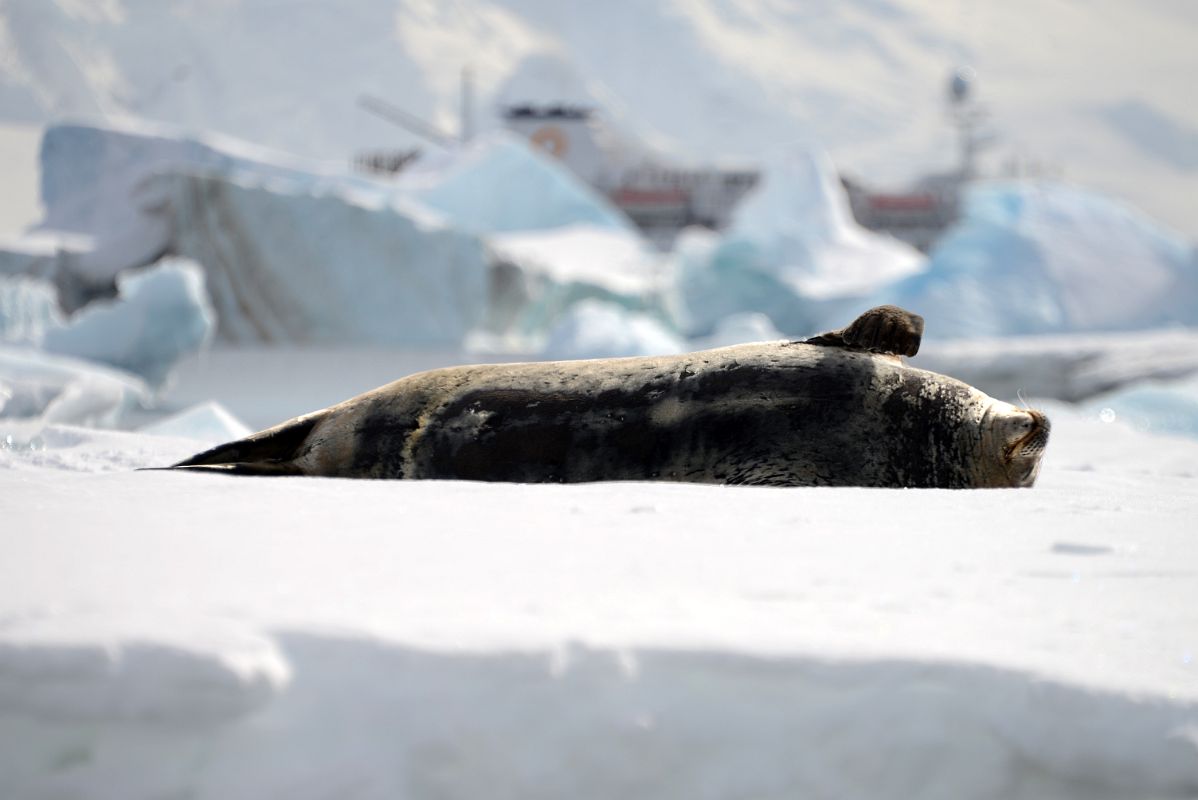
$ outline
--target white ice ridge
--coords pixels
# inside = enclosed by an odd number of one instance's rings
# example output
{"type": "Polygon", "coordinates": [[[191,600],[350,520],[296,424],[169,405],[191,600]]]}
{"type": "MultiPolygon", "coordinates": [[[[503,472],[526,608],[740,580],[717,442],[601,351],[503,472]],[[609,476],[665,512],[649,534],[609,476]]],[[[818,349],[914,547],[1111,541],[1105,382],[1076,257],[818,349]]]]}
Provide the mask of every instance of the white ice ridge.
{"type": "Polygon", "coordinates": [[[55,796],[133,800],[183,793],[199,800],[236,800],[260,797],[432,798],[621,797],[701,798],[802,796],[1112,800],[1129,797],[1183,797],[1198,788],[1196,706],[1166,703],[1064,685],[994,668],[950,663],[757,656],[709,651],[564,645],[558,649],[470,652],[420,649],[375,639],[284,631],[274,644],[245,637],[218,658],[163,646],[16,650],[0,645],[0,681],[11,680],[24,696],[9,704],[0,683],[0,735],[12,737],[0,758],[0,790],[14,799],[51,791],[55,796]]]}
{"type": "Polygon", "coordinates": [[[111,724],[169,724],[201,727],[224,724],[256,711],[285,689],[291,678],[290,668],[271,640],[221,618],[182,620],[99,616],[85,612],[76,614],[49,613],[0,623],[0,718],[27,717],[50,725],[111,724]]]}

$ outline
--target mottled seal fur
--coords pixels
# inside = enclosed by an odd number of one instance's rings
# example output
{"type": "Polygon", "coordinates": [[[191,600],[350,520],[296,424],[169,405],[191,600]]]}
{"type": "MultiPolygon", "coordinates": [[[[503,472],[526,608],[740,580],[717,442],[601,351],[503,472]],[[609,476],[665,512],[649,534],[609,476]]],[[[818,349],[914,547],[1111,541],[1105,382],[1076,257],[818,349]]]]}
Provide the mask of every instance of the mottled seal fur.
{"type": "Polygon", "coordinates": [[[957,380],[903,365],[896,354],[918,350],[923,320],[898,308],[884,307],[867,312],[850,326],[803,342],[749,344],[674,356],[453,367],[420,373],[180,462],[176,467],[246,474],[535,482],[576,482],[610,480],[657,480],[786,486],[973,487],[1031,486],[1035,479],[1050,427],[1043,415],[998,401],[957,380]]]}

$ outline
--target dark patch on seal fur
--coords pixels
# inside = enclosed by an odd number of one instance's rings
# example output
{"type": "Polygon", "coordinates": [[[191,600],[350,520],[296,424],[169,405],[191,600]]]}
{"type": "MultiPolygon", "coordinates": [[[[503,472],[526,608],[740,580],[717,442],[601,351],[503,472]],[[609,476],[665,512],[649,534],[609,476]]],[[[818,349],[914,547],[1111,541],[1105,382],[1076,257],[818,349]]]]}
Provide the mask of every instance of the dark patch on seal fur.
{"type": "Polygon", "coordinates": [[[405,479],[404,454],[409,438],[419,427],[418,420],[412,415],[398,424],[395,416],[384,409],[375,409],[364,416],[354,427],[355,446],[349,468],[350,473],[378,478],[405,479]]]}
{"type": "Polygon", "coordinates": [[[965,387],[946,384],[931,384],[914,373],[906,373],[881,406],[887,429],[886,435],[906,457],[892,460],[890,481],[893,485],[924,488],[928,487],[964,485],[969,480],[962,467],[970,461],[971,454],[961,452],[962,442],[956,432],[962,423],[970,397],[965,387]]]}
{"type": "Polygon", "coordinates": [[[611,388],[596,392],[487,387],[467,391],[436,411],[428,420],[413,458],[419,477],[534,482],[572,482],[602,480],[701,479],[732,483],[794,483],[817,467],[829,483],[836,474],[853,474],[849,464],[855,457],[848,435],[836,436],[858,411],[863,379],[859,371],[839,361],[832,370],[810,365],[772,368],[730,362],[707,368],[691,364],[675,373],[658,373],[634,388],[611,388]],[[677,413],[661,412],[662,404],[674,404],[677,413]],[[790,458],[778,458],[789,446],[790,458]]]}

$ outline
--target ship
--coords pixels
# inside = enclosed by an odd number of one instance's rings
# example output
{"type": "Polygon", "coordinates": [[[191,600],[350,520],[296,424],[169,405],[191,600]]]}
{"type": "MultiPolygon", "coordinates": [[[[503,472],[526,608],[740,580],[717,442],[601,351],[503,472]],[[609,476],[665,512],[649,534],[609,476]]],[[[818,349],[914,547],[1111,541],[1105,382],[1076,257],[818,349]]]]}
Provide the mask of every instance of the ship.
{"type": "MultiPolygon", "coordinates": [[[[730,224],[738,204],[763,178],[756,166],[690,166],[675,162],[626,141],[610,128],[596,108],[566,103],[521,103],[500,108],[502,125],[562,164],[626,215],[656,247],[668,251],[681,231],[694,225],[720,232],[730,224]]],[[[967,67],[954,70],[948,85],[949,106],[958,134],[960,153],[958,166],[948,172],[924,176],[908,189],[884,192],[850,176],[840,176],[853,214],[860,226],[901,240],[927,253],[959,216],[963,186],[976,177],[976,158],[992,137],[983,131],[986,112],[973,100],[973,71],[967,67]]],[[[469,73],[463,77],[461,134],[448,135],[399,108],[373,97],[363,97],[360,104],[371,112],[401,126],[439,147],[461,146],[473,135],[469,73]]],[[[419,150],[361,153],[355,161],[356,168],[372,173],[394,174],[413,161],[419,150]]]]}

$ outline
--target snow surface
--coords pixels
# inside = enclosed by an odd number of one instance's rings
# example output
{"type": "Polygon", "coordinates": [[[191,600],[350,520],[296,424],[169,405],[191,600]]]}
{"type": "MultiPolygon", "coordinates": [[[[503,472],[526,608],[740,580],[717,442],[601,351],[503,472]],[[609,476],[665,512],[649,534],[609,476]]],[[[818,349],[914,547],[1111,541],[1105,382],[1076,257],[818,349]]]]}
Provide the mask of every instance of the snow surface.
{"type": "MultiPolygon", "coordinates": [[[[171,462],[203,446],[194,440],[53,426],[15,429],[17,443],[39,436],[41,447],[0,449],[0,553],[0,795],[7,797],[472,797],[751,796],[1103,798],[1190,796],[1198,790],[1198,585],[1192,523],[1198,508],[1198,442],[1157,437],[1053,405],[1054,431],[1037,488],[983,492],[725,488],[660,484],[557,486],[234,478],[128,470],[171,462]]],[[[249,384],[270,379],[248,368],[230,379],[249,384]]],[[[329,358],[325,383],[340,377],[329,358]]]]}

